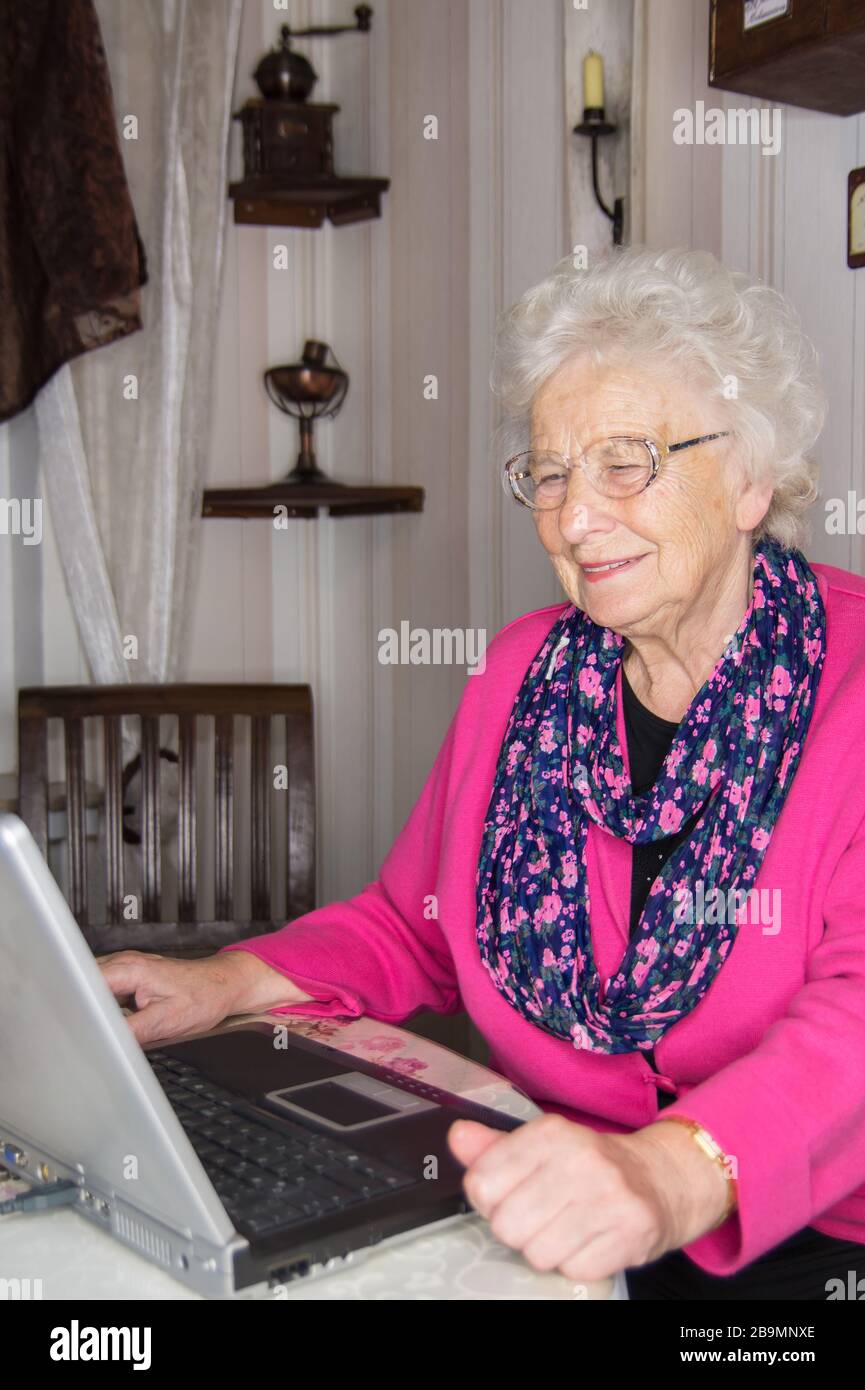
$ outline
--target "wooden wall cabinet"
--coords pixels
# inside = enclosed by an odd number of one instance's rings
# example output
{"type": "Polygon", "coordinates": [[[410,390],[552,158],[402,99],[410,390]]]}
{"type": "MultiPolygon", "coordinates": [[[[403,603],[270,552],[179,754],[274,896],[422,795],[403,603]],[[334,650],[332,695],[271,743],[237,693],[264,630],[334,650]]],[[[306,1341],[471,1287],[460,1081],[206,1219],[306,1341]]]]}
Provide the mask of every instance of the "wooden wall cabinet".
{"type": "MultiPolygon", "coordinates": [[[[865,110],[865,0],[788,0],[783,13],[747,28],[745,0],[710,0],[709,86],[781,104],[788,104],[838,115],[851,115],[865,110]]],[[[782,10],[782,3],[765,8],[782,10]]]]}

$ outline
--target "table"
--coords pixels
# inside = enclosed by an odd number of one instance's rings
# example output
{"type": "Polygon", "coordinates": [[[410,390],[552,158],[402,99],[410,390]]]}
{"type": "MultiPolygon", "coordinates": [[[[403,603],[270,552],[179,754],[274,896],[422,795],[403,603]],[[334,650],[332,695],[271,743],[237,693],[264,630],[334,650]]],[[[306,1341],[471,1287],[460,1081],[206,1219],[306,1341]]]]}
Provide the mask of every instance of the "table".
{"type": "MultiPolygon", "coordinates": [[[[519,1254],[497,1243],[484,1219],[473,1215],[447,1229],[405,1238],[389,1248],[374,1251],[354,1265],[323,1277],[285,1286],[273,1295],[274,1301],[431,1300],[545,1300],[590,1301],[628,1298],[623,1275],[579,1287],[558,1275],[535,1272],[519,1254]]],[[[0,1217],[0,1278],[41,1279],[41,1298],[80,1300],[195,1300],[198,1296],[68,1208],[51,1212],[0,1217]]],[[[420,1074],[432,1084],[511,1115],[528,1119],[541,1113],[532,1101],[496,1073],[426,1038],[371,1019],[318,1019],[261,1014],[239,1016],[229,1021],[233,1026],[256,1019],[280,1023],[304,1036],[414,1076],[420,1074]]]]}

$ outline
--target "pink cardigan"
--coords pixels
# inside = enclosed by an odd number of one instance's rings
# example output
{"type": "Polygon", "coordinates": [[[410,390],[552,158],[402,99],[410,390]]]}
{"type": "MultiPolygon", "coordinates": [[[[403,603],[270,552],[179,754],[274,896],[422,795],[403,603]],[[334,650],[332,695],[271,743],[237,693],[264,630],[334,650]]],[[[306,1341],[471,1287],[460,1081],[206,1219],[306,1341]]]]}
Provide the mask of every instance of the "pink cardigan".
{"type": "MultiPolygon", "coordinates": [[[[688,1255],[710,1274],[732,1274],[807,1224],[835,1237],[865,1242],[865,625],[865,579],[835,568],[814,564],[827,612],[827,656],[803,756],[755,886],[780,890],[781,930],[743,922],[729,959],[698,1008],[669,1031],[656,1048],[657,1077],[642,1054],[602,1055],[579,1050],[522,1019],[494,987],[480,961],[475,931],[475,883],[481,831],[503,734],[520,681],[564,604],[532,612],[505,627],[488,647],[485,672],[467,677],[464,695],[421,794],[375,880],[353,898],[315,910],[277,931],[224,949],[247,949],[294,980],[314,1001],[274,1011],[312,1015],[362,1015],[398,1024],[421,1010],[467,1011],[491,1048],[491,1064],[543,1107],[600,1130],[626,1132],[678,1112],[703,1124],[738,1165],[739,1211],[726,1224],[685,1247],[688,1255]],[[659,1113],[657,1087],[675,1093],[677,1100],[659,1113]]],[[[614,975],[627,943],[632,847],[591,824],[588,842],[592,934],[602,976],[614,975]]],[[[626,748],[619,673],[619,737],[626,748]]]]}

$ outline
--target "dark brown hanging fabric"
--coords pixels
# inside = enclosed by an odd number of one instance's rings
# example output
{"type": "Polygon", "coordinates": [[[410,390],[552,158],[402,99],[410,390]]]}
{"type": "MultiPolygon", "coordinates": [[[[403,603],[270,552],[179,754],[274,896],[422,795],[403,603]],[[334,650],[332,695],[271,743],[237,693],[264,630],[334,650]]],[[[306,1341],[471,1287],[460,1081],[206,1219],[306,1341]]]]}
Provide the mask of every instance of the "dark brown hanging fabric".
{"type": "Polygon", "coordinates": [[[0,422],[24,410],[47,380],[68,360],[142,328],[140,287],[148,282],[146,260],[125,176],[108,69],[98,19],[92,0],[0,0],[0,422]]]}

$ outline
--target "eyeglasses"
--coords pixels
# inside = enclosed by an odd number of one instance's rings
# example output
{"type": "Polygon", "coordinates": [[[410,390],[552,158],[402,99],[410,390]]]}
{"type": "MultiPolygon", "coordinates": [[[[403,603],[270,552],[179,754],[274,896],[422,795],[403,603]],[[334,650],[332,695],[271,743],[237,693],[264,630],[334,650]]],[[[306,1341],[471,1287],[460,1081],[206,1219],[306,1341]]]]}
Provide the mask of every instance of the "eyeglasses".
{"type": "Polygon", "coordinates": [[[578,459],[570,459],[553,452],[530,450],[513,456],[505,465],[502,478],[505,489],[519,502],[534,510],[554,510],[561,506],[566,497],[570,475],[574,467],[581,467],[596,490],[610,499],[626,498],[644,491],[655,480],[661,465],[670,455],[728,435],[733,431],[723,431],[665,446],[645,437],[611,437],[590,445],[578,459]]]}

